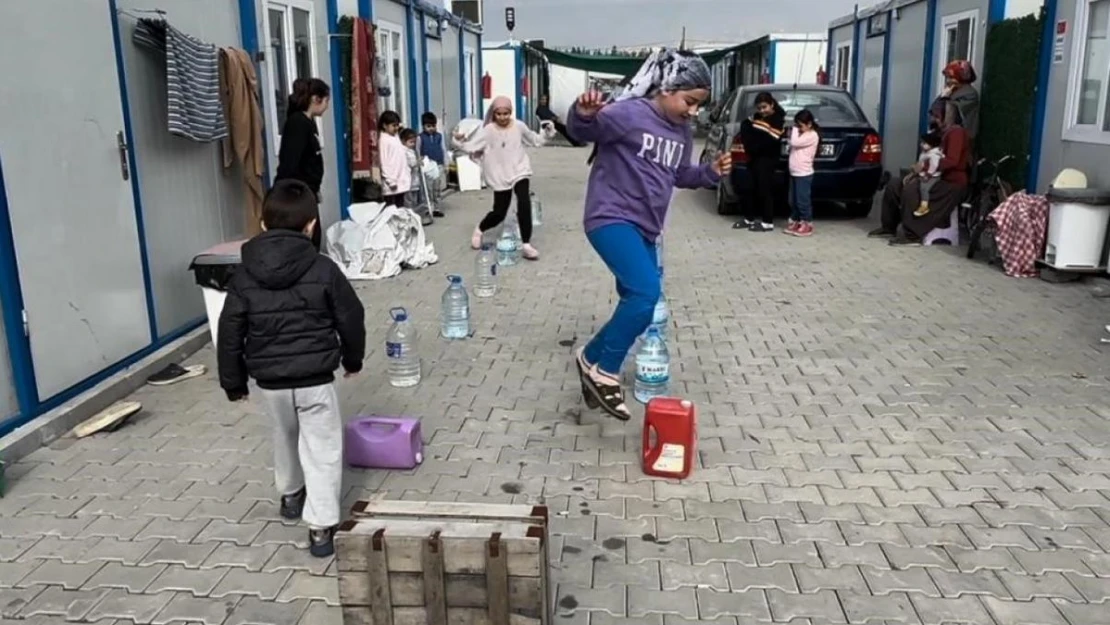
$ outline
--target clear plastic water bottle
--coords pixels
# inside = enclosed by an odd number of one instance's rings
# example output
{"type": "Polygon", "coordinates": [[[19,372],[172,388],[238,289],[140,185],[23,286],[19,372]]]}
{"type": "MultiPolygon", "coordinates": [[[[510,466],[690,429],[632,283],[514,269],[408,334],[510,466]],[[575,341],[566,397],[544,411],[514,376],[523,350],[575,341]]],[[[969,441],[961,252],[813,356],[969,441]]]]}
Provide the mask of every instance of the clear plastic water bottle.
{"type": "MultiPolygon", "coordinates": [[[[660,296],[655,306],[652,321],[648,330],[655,329],[661,337],[666,338],[668,334],[669,324],[669,309],[667,305],[666,297],[665,293],[661,291],[660,296]]],[[[644,335],[646,338],[646,331],[644,335]]]]}
{"type": "Polygon", "coordinates": [[[519,227],[516,220],[515,216],[508,216],[503,225],[501,234],[497,241],[496,246],[498,254],[498,263],[503,266],[511,266],[517,263],[521,248],[519,227]]]}
{"type": "Polygon", "coordinates": [[[634,386],[634,395],[636,400],[645,404],[653,398],[667,395],[669,387],[669,367],[670,363],[669,354],[665,341],[656,328],[650,327],[641,345],[635,359],[636,370],[634,386]]]}
{"type": "Polygon", "coordinates": [[[542,225],[542,218],[543,214],[542,207],[542,202],[536,194],[533,191],[530,195],[532,222],[534,228],[542,225]]]}
{"type": "Polygon", "coordinates": [[[387,335],[386,344],[386,353],[388,361],[387,370],[390,384],[395,387],[411,387],[417,385],[421,379],[421,364],[417,349],[417,330],[410,320],[407,311],[403,308],[395,308],[389,311],[394,322],[387,335]]]}
{"type": "Polygon", "coordinates": [[[498,262],[496,255],[490,244],[484,243],[476,258],[475,269],[475,278],[473,292],[476,297],[490,297],[496,294],[498,286],[497,268],[498,262]]]}
{"type": "Polygon", "coordinates": [[[448,339],[463,339],[468,337],[470,332],[469,315],[469,298],[462,281],[462,277],[457,275],[448,275],[449,285],[441,299],[442,308],[441,319],[441,335],[448,339]]]}

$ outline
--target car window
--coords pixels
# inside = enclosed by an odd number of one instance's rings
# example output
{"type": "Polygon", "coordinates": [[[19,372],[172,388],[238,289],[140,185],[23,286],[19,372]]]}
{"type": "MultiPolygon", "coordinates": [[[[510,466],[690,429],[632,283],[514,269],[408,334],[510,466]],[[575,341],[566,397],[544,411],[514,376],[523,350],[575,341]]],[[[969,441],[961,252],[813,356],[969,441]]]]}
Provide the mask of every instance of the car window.
{"type": "MultiPolygon", "coordinates": [[[[784,109],[788,123],[800,110],[807,109],[811,111],[819,124],[854,123],[867,122],[855,103],[847,93],[835,91],[808,91],[800,89],[796,90],[770,92],[784,109]]],[[[746,93],[743,99],[742,111],[746,114],[755,109],[755,100],[758,92],[753,90],[746,93]]]]}

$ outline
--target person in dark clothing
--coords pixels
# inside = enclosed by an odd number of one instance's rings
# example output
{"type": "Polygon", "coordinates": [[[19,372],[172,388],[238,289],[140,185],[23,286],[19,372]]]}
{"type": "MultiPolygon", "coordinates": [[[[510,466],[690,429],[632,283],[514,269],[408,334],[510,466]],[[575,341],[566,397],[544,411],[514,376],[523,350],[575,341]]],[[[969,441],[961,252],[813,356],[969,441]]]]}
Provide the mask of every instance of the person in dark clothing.
{"type": "Polygon", "coordinates": [[[568,132],[567,128],[557,114],[549,107],[549,97],[545,94],[540,96],[536,110],[536,116],[542,121],[550,122],[558,133],[562,135],[573,147],[583,147],[585,144],[574,139],[568,132]]]}
{"type": "Polygon", "coordinates": [[[421,118],[422,130],[419,136],[419,157],[428,158],[440,166],[441,176],[432,182],[426,190],[427,198],[432,208],[432,216],[438,218],[445,217],[439,202],[440,184],[446,176],[448,161],[443,135],[438,131],[438,120],[435,114],[429,111],[424,113],[421,118]]]}
{"type": "Polygon", "coordinates": [[[342,464],[342,419],[334,383],[336,370],[341,366],[349,378],[362,370],[366,347],[365,314],[362,302],[336,263],[316,250],[307,235],[316,227],[318,210],[315,193],[304,183],[293,179],[277,182],[264,199],[262,232],[242,246],[242,263],[230,280],[216,335],[219,383],[231,401],[244,401],[249,397],[248,378],[255,379],[259,397],[274,425],[274,479],[281,498],[281,515],[288,519],[303,518],[309,527],[309,546],[313,556],[326,557],[334,552],[333,536],[340,519],[342,464]]]}
{"type": "MultiPolygon", "coordinates": [[[[941,150],[943,154],[938,166],[940,177],[932,186],[928,193],[929,213],[922,215],[914,215],[921,203],[921,176],[907,175],[892,179],[884,191],[881,207],[881,226],[868,234],[872,237],[892,237],[890,244],[895,245],[919,244],[930,231],[939,226],[948,224],[951,213],[956,210],[966,195],[969,182],[971,143],[966,129],[959,125],[960,117],[956,104],[939,100],[930,109],[930,123],[941,135],[941,150]]],[[[912,169],[912,174],[920,174],[923,168],[918,162],[912,169]]]]}
{"type": "MultiPolygon", "coordinates": [[[[290,179],[303,182],[313,191],[319,203],[321,185],[324,174],[324,164],[316,119],[327,111],[330,98],[330,89],[324,81],[316,78],[297,78],[293,84],[293,90],[288,99],[287,116],[282,128],[281,142],[275,182],[290,179]]],[[[310,237],[317,250],[321,249],[321,228],[317,209],[317,224],[310,237]]]]}
{"type": "Polygon", "coordinates": [[[768,232],[773,230],[776,193],[774,175],[782,155],[782,139],[785,127],[786,112],[769,92],[760,92],[755,99],[756,109],[753,115],[741,124],[740,139],[748,158],[748,170],[751,175],[752,193],[746,204],[745,219],[734,224],[735,229],[747,229],[753,232],[768,232]]]}

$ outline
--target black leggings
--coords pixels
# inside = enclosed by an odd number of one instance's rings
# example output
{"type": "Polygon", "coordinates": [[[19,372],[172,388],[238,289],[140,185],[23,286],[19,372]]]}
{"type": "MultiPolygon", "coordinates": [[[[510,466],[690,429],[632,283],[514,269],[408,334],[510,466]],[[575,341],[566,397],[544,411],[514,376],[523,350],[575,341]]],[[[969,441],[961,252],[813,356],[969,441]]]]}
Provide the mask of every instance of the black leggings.
{"type": "Polygon", "coordinates": [[[494,196],[493,208],[482,220],[479,225],[479,229],[484,233],[500,225],[505,219],[512,201],[512,196],[516,194],[517,206],[517,214],[522,240],[525,244],[530,242],[532,231],[532,224],[530,194],[530,182],[527,177],[517,182],[511,190],[495,191],[494,196]]]}
{"type": "Polygon", "coordinates": [[[753,193],[747,205],[746,217],[751,221],[760,220],[765,223],[773,223],[775,214],[776,189],[775,184],[775,168],[778,162],[778,157],[771,158],[761,157],[750,160],[748,168],[751,175],[752,189],[753,193]]]}

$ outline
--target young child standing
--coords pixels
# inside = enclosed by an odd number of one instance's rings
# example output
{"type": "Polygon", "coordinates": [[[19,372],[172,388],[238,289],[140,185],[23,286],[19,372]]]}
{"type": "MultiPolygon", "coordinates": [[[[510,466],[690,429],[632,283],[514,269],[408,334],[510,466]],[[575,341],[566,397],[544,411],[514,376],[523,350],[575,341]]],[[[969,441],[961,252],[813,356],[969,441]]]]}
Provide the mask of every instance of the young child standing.
{"type": "Polygon", "coordinates": [[[401,118],[395,111],[387,110],[380,115],[379,122],[380,135],[379,143],[384,202],[389,205],[403,208],[405,195],[411,188],[412,180],[406,149],[399,137],[401,129],[401,118]]]}
{"type": "Polygon", "coordinates": [[[576,356],[584,397],[589,407],[599,407],[620,421],[630,419],[619,380],[624,360],[638,336],[650,325],[661,288],[656,242],[662,230],[674,188],[709,188],[731,170],[731,158],[727,152],[708,165],[691,165],[694,147],[690,122],[709,95],[711,75],[707,64],[695,54],[666,48],[650,56],[632,80],[611,104],[598,93],[582,94],[567,115],[569,132],[577,139],[595,143],[596,154],[588,180],[583,224],[588,240],[615,277],[620,300],[610,320],[576,356]]]}
{"type": "Polygon", "coordinates": [[[422,131],[419,136],[419,155],[423,158],[427,158],[438,164],[441,168],[441,175],[436,184],[430,184],[427,190],[428,200],[432,207],[433,217],[444,217],[443,213],[439,203],[439,184],[446,179],[447,164],[447,155],[442,134],[438,130],[438,120],[435,114],[429,111],[424,113],[421,120],[422,126],[422,131]]]}
{"type": "Polygon", "coordinates": [[[232,401],[246,401],[249,395],[248,378],[255,379],[261,401],[274,425],[274,479],[281,498],[280,514],[287,519],[303,518],[308,525],[311,555],[325,558],[334,552],[333,539],[340,517],[343,439],[341,414],[333,374],[341,366],[349,378],[361,370],[365,353],[364,307],[348,280],[332,260],[318,252],[308,236],[316,225],[316,196],[304,182],[288,179],[275,183],[263,201],[262,232],[242,246],[242,268],[232,276],[219,322],[217,352],[220,385],[232,401]]]}
{"type": "Polygon", "coordinates": [[[812,199],[812,186],[814,174],[814,163],[820,139],[815,118],[809,110],[803,109],[796,114],[789,138],[789,150],[788,165],[790,177],[790,187],[789,192],[792,214],[785,233],[801,237],[812,236],[814,229],[812,223],[813,214],[812,199]]]}
{"type": "Polygon", "coordinates": [[[491,103],[483,126],[468,139],[462,134],[453,137],[456,147],[462,151],[480,158],[485,183],[494,191],[493,207],[478,225],[472,235],[471,243],[472,249],[480,249],[484,234],[500,225],[506,217],[515,193],[518,219],[523,245],[520,252],[526,260],[539,260],[539,252],[531,243],[532,227],[530,189],[531,164],[525,147],[542,147],[553,132],[550,125],[545,123],[543,135],[532,131],[524,122],[514,119],[512,104],[508,97],[498,96],[491,103]]]}
{"type": "Polygon", "coordinates": [[[927,215],[930,211],[929,200],[931,190],[940,176],[939,165],[944,156],[941,146],[941,137],[939,133],[933,132],[922,136],[920,146],[922,151],[918,161],[920,171],[918,175],[920,179],[920,202],[918,207],[914,212],[914,216],[919,217],[927,215]]]}
{"type": "Polygon", "coordinates": [[[403,206],[408,208],[421,217],[422,225],[429,226],[434,222],[425,192],[425,187],[423,183],[422,164],[421,159],[417,154],[417,134],[414,130],[405,128],[401,131],[399,137],[405,148],[407,163],[410,172],[411,184],[410,189],[405,195],[403,206]]]}

